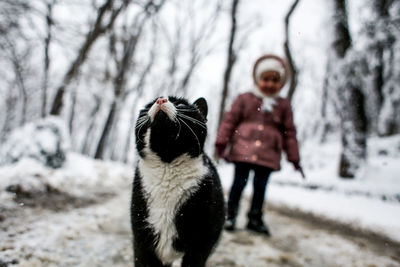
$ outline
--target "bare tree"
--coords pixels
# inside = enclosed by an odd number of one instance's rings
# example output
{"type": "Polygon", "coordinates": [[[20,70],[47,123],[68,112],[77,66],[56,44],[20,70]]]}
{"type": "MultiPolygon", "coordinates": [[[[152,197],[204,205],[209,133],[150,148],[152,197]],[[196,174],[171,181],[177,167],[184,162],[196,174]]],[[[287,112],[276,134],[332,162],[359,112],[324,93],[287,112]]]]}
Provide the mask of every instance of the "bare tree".
{"type": "Polygon", "coordinates": [[[139,39],[141,36],[145,23],[160,10],[165,1],[161,1],[160,3],[156,3],[152,0],[151,0],[146,3],[143,11],[136,16],[129,28],[131,31],[129,38],[122,42],[123,48],[122,58],[117,55],[115,48],[114,38],[111,38],[111,51],[114,57],[117,69],[117,72],[113,80],[114,92],[114,98],[111,105],[95,154],[95,158],[104,158],[105,147],[117,114],[118,114],[118,108],[121,107],[124,100],[127,94],[126,89],[127,75],[131,69],[134,60],[133,59],[139,39]]]}
{"type": "Polygon", "coordinates": [[[298,70],[295,63],[290,50],[290,37],[289,39],[290,32],[289,30],[290,18],[294,11],[300,1],[301,0],[295,0],[291,6],[285,18],[285,36],[284,49],[286,57],[287,58],[290,69],[291,74],[290,78],[291,78],[287,97],[290,101],[291,100],[294,94],[297,84],[298,70]]]}
{"type": "Polygon", "coordinates": [[[31,6],[29,5],[29,1],[25,0],[2,0],[0,3],[0,46],[2,43],[2,39],[7,36],[11,32],[15,30],[19,30],[20,26],[19,19],[25,14],[31,10],[31,6]]]}
{"type": "Polygon", "coordinates": [[[97,17],[94,24],[89,31],[76,57],[72,62],[65,75],[59,87],[57,88],[54,100],[52,104],[50,114],[53,115],[60,115],[63,102],[64,94],[67,87],[71,82],[77,76],[82,65],[85,61],[93,45],[99,37],[106,33],[110,29],[111,29],[116,19],[123,9],[125,9],[129,2],[125,0],[116,8],[114,8],[114,2],[117,0],[106,0],[102,6],[98,9],[97,13],[97,17]]]}
{"type": "MultiPolygon", "coordinates": [[[[3,138],[12,128],[14,124],[20,126],[26,122],[27,118],[28,92],[27,87],[26,77],[29,72],[29,66],[25,63],[30,57],[31,51],[31,47],[26,44],[26,38],[22,32],[21,19],[23,19],[25,13],[29,13],[31,11],[31,7],[26,0],[5,0],[0,3],[0,60],[9,66],[13,73],[11,76],[13,80],[9,82],[8,96],[6,102],[7,106],[3,128],[4,132],[2,134],[3,138]],[[18,95],[10,91],[17,89],[18,95]],[[18,114],[13,115],[14,111],[18,114]]],[[[3,74],[7,77],[10,75],[3,74]]]]}
{"type": "Polygon", "coordinates": [[[375,62],[377,63],[373,67],[373,76],[374,74],[373,83],[374,89],[377,95],[378,109],[380,109],[382,105],[384,96],[383,97],[384,74],[384,62],[383,55],[385,50],[390,49],[391,45],[392,45],[394,36],[389,32],[384,33],[385,38],[380,38],[374,35],[383,33],[381,31],[385,29],[390,32],[390,27],[384,28],[378,24],[388,23],[389,17],[389,7],[393,2],[393,0],[374,0],[372,4],[372,10],[374,13],[374,17],[373,21],[366,22],[366,28],[367,34],[373,39],[371,46],[373,54],[376,58],[375,62]]]}
{"type": "Polygon", "coordinates": [[[230,34],[228,46],[227,61],[223,79],[223,86],[220,106],[220,110],[218,118],[218,125],[220,125],[224,112],[226,104],[226,100],[228,93],[231,77],[232,71],[237,59],[237,51],[235,51],[235,46],[237,30],[237,14],[238,10],[239,0],[232,0],[231,13],[230,12],[231,23],[230,34]]]}
{"type": "Polygon", "coordinates": [[[156,46],[158,42],[158,36],[155,27],[153,23],[153,36],[152,47],[150,50],[150,57],[145,67],[141,73],[138,81],[133,90],[136,94],[133,102],[131,105],[130,112],[131,118],[123,153],[121,158],[123,162],[128,163],[128,158],[129,152],[132,146],[132,140],[134,135],[135,123],[135,118],[137,117],[136,113],[138,102],[138,100],[142,97],[144,89],[146,84],[146,80],[156,60],[156,46]]]}
{"type": "Polygon", "coordinates": [[[50,57],[49,53],[50,49],[50,45],[52,41],[52,30],[54,22],[53,15],[53,10],[55,3],[56,5],[57,0],[49,0],[49,2],[47,2],[46,25],[46,29],[47,33],[44,42],[44,60],[43,69],[42,92],[42,96],[41,117],[45,117],[47,113],[46,109],[47,107],[47,96],[49,76],[50,62],[50,57]]]}
{"type": "MultiPolygon", "coordinates": [[[[324,79],[324,83],[322,89],[321,110],[320,108],[321,119],[319,135],[320,141],[323,144],[326,140],[328,133],[332,131],[332,124],[329,120],[328,115],[328,110],[330,105],[334,101],[330,101],[329,86],[329,75],[326,75],[324,79]]],[[[326,69],[325,73],[330,74],[331,72],[331,66],[330,59],[328,59],[328,64],[326,65],[326,69]]]]}
{"type": "Polygon", "coordinates": [[[330,63],[335,67],[331,69],[329,86],[332,90],[336,90],[337,103],[341,120],[342,151],[339,166],[339,175],[344,178],[353,178],[362,163],[366,157],[366,128],[366,119],[364,105],[364,95],[362,91],[363,86],[362,77],[363,72],[360,68],[363,62],[357,54],[351,52],[352,44],[352,39],[349,31],[346,4],[346,0],[334,0],[334,8],[335,14],[333,18],[334,30],[334,39],[332,45],[333,56],[329,59],[334,60],[330,63]]]}
{"type": "Polygon", "coordinates": [[[22,51],[18,51],[15,43],[8,40],[8,50],[9,54],[8,57],[13,69],[15,77],[15,85],[18,90],[19,94],[19,108],[18,125],[21,126],[25,124],[27,115],[28,95],[26,85],[25,78],[27,74],[27,67],[24,63],[29,56],[30,52],[30,48],[28,47],[22,51]]]}
{"type": "Polygon", "coordinates": [[[213,49],[214,45],[209,43],[210,37],[214,32],[216,24],[221,12],[221,3],[217,1],[216,7],[211,14],[210,17],[205,18],[203,24],[198,28],[201,29],[197,32],[192,31],[192,34],[190,38],[190,58],[188,66],[179,85],[177,89],[182,95],[186,95],[189,83],[192,76],[199,63],[211,53],[213,49]]]}
{"type": "Polygon", "coordinates": [[[217,1],[208,1],[176,2],[179,6],[179,10],[173,19],[175,22],[172,30],[164,26],[167,24],[162,21],[159,23],[162,35],[165,39],[168,46],[168,62],[167,75],[164,76],[164,80],[158,86],[155,95],[163,94],[167,89],[169,94],[186,96],[193,75],[201,62],[209,56],[215,48],[215,42],[210,40],[214,34],[222,8],[221,1],[217,1]],[[208,9],[198,17],[198,9],[208,9]],[[209,7],[212,2],[211,12],[209,7]],[[198,3],[204,6],[199,7],[198,3]]]}
{"type": "Polygon", "coordinates": [[[14,126],[13,123],[15,120],[14,115],[15,117],[13,110],[17,104],[17,98],[13,93],[12,87],[9,88],[12,88],[8,90],[5,103],[6,107],[5,108],[6,112],[5,113],[5,117],[4,122],[1,129],[0,136],[0,143],[2,143],[6,140],[7,136],[12,130],[14,126]]]}
{"type": "Polygon", "coordinates": [[[398,7],[399,5],[399,0],[374,0],[371,7],[373,14],[370,20],[365,25],[367,36],[369,42],[367,55],[373,77],[371,95],[375,96],[375,101],[376,109],[379,110],[378,116],[373,116],[372,119],[376,128],[372,128],[381,136],[388,136],[400,133],[400,107],[399,109],[400,99],[399,85],[400,77],[398,64],[399,53],[398,45],[399,41],[400,25],[398,18],[400,12],[398,7]],[[397,7],[392,5],[397,2],[397,7]]]}
{"type": "Polygon", "coordinates": [[[96,119],[96,115],[98,112],[100,108],[101,104],[101,99],[99,95],[93,94],[93,98],[95,102],[94,106],[89,114],[89,120],[88,124],[82,145],[81,151],[83,154],[90,155],[90,146],[91,142],[90,142],[93,137],[96,119]]]}

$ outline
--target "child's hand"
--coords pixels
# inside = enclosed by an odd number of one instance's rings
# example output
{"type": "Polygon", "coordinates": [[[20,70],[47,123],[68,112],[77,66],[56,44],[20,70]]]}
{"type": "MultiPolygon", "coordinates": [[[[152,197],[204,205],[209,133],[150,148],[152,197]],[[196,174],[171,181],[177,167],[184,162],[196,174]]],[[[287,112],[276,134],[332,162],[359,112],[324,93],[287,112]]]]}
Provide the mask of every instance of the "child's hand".
{"type": "Polygon", "coordinates": [[[299,162],[292,162],[294,167],[296,171],[299,171],[302,176],[303,179],[306,179],[305,175],[301,166],[299,162]]]}
{"type": "Polygon", "coordinates": [[[218,155],[220,158],[224,158],[225,154],[226,145],[217,144],[216,147],[216,151],[218,155]]]}
{"type": "Polygon", "coordinates": [[[227,146],[225,145],[217,144],[216,147],[216,152],[218,156],[218,157],[223,159],[227,162],[231,162],[231,160],[230,160],[227,152],[226,149],[227,146]]]}

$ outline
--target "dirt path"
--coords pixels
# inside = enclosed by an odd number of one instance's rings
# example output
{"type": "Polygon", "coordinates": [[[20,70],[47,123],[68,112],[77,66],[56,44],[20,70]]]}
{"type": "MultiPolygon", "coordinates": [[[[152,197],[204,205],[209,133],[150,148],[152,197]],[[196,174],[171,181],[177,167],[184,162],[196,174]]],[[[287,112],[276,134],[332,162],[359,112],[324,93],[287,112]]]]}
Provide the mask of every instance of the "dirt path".
{"type": "MultiPolygon", "coordinates": [[[[129,223],[129,191],[125,190],[117,196],[85,207],[58,212],[47,209],[38,208],[26,208],[3,220],[0,224],[0,267],[9,266],[33,267],[40,266],[80,266],[84,267],[107,266],[132,266],[131,234],[129,223]]],[[[372,239],[349,235],[345,231],[337,230],[332,224],[328,227],[311,220],[305,220],[294,213],[285,215],[275,209],[269,209],[265,219],[270,227],[273,237],[267,238],[249,232],[243,229],[246,221],[244,212],[247,208],[243,205],[238,221],[238,230],[234,233],[224,232],[216,251],[209,260],[209,267],[233,267],[246,266],[250,267],[269,266],[370,266],[400,266],[399,248],[393,248],[393,243],[376,242],[372,239]]]]}
{"type": "Polygon", "coordinates": [[[345,231],[338,224],[335,229],[333,224],[325,227],[313,222],[310,220],[303,220],[301,214],[282,215],[280,211],[269,209],[265,219],[268,223],[272,234],[272,238],[265,238],[247,231],[243,229],[246,223],[245,217],[242,212],[239,222],[239,226],[241,229],[233,234],[229,233],[224,233],[222,241],[223,245],[218,247],[216,254],[212,259],[216,264],[211,266],[330,266],[400,266],[400,247],[394,248],[387,248],[378,241],[378,245],[368,238],[360,237],[356,237],[344,235],[345,231]]]}

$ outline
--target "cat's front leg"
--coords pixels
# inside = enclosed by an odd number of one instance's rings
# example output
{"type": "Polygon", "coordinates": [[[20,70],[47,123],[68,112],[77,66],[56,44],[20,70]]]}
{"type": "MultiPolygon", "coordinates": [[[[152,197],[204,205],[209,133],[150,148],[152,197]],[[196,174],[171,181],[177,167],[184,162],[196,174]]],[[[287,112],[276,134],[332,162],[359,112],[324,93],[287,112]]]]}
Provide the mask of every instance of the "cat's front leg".
{"type": "Polygon", "coordinates": [[[171,267],[171,265],[167,264],[163,264],[153,252],[139,249],[135,247],[134,254],[134,267],[171,267]]]}
{"type": "Polygon", "coordinates": [[[193,253],[189,252],[186,252],[183,258],[182,262],[181,267],[204,267],[206,266],[206,262],[208,257],[208,253],[205,253],[203,254],[198,251],[197,251],[193,253]]]}

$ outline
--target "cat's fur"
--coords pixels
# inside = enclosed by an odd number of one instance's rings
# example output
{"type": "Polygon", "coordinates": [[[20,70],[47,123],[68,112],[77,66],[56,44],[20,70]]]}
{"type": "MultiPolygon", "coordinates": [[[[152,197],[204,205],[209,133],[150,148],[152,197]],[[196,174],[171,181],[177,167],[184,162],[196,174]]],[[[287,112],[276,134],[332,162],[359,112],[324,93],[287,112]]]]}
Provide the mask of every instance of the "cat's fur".
{"type": "Polygon", "coordinates": [[[204,98],[200,98],[192,104],[182,98],[169,97],[168,99],[162,98],[151,102],[140,112],[136,127],[136,145],[139,157],[136,169],[132,192],[131,219],[133,235],[134,261],[136,267],[144,266],[148,267],[171,266],[174,261],[182,257],[182,266],[204,266],[219,238],[224,221],[224,202],[221,184],[215,167],[208,156],[204,153],[203,148],[207,133],[206,124],[207,104],[204,98]]]}

